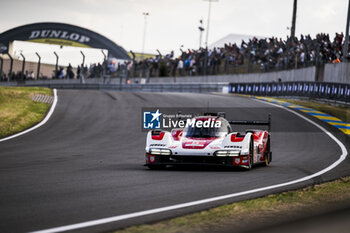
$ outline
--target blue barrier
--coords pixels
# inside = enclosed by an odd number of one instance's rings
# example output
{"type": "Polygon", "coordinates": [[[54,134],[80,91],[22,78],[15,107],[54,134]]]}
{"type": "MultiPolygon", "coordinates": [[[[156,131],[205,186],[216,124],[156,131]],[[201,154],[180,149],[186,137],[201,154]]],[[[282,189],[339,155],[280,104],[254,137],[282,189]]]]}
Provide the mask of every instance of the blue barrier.
{"type": "Polygon", "coordinates": [[[296,96],[327,99],[350,102],[350,84],[333,83],[309,82],[285,82],[281,83],[229,83],[229,93],[256,95],[267,96],[296,96]]]}

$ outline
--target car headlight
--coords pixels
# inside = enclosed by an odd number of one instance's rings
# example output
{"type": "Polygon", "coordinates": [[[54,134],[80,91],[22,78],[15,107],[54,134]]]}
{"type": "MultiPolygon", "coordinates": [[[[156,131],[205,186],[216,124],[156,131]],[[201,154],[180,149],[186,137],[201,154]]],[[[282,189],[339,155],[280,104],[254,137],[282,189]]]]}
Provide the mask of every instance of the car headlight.
{"type": "Polygon", "coordinates": [[[228,156],[231,157],[235,157],[240,155],[240,151],[234,150],[220,150],[222,151],[217,151],[216,150],[215,155],[219,157],[224,157],[228,156]]]}
{"type": "Polygon", "coordinates": [[[150,149],[150,154],[157,155],[171,155],[171,150],[167,149],[163,149],[154,148],[150,149]]]}

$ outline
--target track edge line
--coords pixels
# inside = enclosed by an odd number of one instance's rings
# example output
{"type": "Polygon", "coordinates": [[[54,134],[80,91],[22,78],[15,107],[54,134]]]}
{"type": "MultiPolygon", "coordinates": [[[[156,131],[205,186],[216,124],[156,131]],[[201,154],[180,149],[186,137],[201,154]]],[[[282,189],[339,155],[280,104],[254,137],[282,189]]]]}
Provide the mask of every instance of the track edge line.
{"type": "Polygon", "coordinates": [[[55,89],[53,89],[54,99],[49,111],[46,115],[44,119],[37,124],[33,126],[32,127],[20,132],[10,136],[0,139],[0,142],[6,141],[20,136],[30,132],[44,125],[50,118],[53,113],[57,103],[58,99],[57,94],[57,90],[55,89]]]}

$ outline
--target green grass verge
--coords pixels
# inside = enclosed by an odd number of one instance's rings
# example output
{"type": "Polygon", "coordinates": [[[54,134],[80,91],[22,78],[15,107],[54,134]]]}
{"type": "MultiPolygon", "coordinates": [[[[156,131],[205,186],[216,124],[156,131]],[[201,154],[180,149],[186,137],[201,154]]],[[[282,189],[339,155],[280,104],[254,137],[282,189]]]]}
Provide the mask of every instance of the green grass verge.
{"type": "Polygon", "coordinates": [[[17,133],[26,129],[34,125],[42,120],[46,114],[50,106],[49,104],[42,103],[33,101],[32,98],[35,94],[53,95],[52,90],[47,88],[27,87],[0,87],[0,139],[10,135],[17,133]]]}
{"type": "Polygon", "coordinates": [[[315,206],[319,207],[340,204],[345,201],[350,201],[350,177],[346,177],[335,181],[317,185],[294,191],[290,191],[271,195],[264,197],[225,205],[197,213],[162,221],[152,224],[147,224],[131,227],[114,232],[117,233],[156,233],[199,232],[220,232],[223,228],[234,229],[244,229],[253,223],[256,224],[266,221],[277,221],[282,218],[288,216],[296,216],[310,212],[315,211],[315,206]]]}
{"type": "Polygon", "coordinates": [[[298,105],[302,105],[302,106],[315,109],[333,116],[337,117],[345,122],[350,122],[350,108],[348,107],[335,106],[316,102],[311,101],[299,100],[290,99],[286,99],[274,98],[276,99],[285,101],[294,104],[298,105]]]}

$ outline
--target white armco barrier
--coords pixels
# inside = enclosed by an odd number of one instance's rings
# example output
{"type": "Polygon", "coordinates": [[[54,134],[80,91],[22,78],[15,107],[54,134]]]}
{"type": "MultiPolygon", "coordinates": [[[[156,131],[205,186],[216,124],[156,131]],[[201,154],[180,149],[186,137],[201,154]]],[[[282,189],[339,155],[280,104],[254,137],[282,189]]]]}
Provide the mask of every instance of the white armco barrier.
{"type": "MultiPolygon", "coordinates": [[[[150,78],[150,83],[171,83],[175,82],[190,83],[221,82],[240,83],[252,82],[250,83],[263,82],[278,82],[279,80],[283,82],[287,82],[304,81],[311,82],[316,81],[316,67],[314,66],[312,67],[281,71],[274,72],[258,73],[245,74],[223,75],[201,76],[171,77],[150,78]]],[[[337,83],[350,83],[350,63],[339,63],[337,64],[326,64],[324,68],[324,76],[319,79],[319,81],[337,83]]]]}
{"type": "Polygon", "coordinates": [[[150,83],[171,83],[175,82],[188,83],[194,83],[217,82],[228,82],[233,83],[254,82],[278,82],[280,79],[282,82],[293,81],[315,81],[315,74],[316,70],[314,66],[306,68],[290,70],[274,72],[244,74],[224,75],[197,76],[176,77],[176,78],[172,77],[168,77],[150,78],[150,83]]]}
{"type": "Polygon", "coordinates": [[[336,64],[327,64],[325,65],[324,76],[324,80],[322,81],[327,82],[342,83],[349,84],[350,82],[350,63],[338,63],[336,64]]]}
{"type": "MultiPolygon", "coordinates": [[[[145,92],[194,92],[198,93],[217,92],[222,92],[223,88],[224,87],[228,88],[228,83],[185,83],[151,84],[121,84],[123,85],[115,84],[98,84],[88,83],[84,84],[76,83],[58,83],[51,83],[39,84],[40,83],[32,84],[19,84],[19,86],[33,86],[46,87],[60,89],[74,89],[97,90],[102,90],[125,91],[136,92],[140,91],[145,92]]],[[[1,86],[4,83],[0,83],[1,86]]]]}

